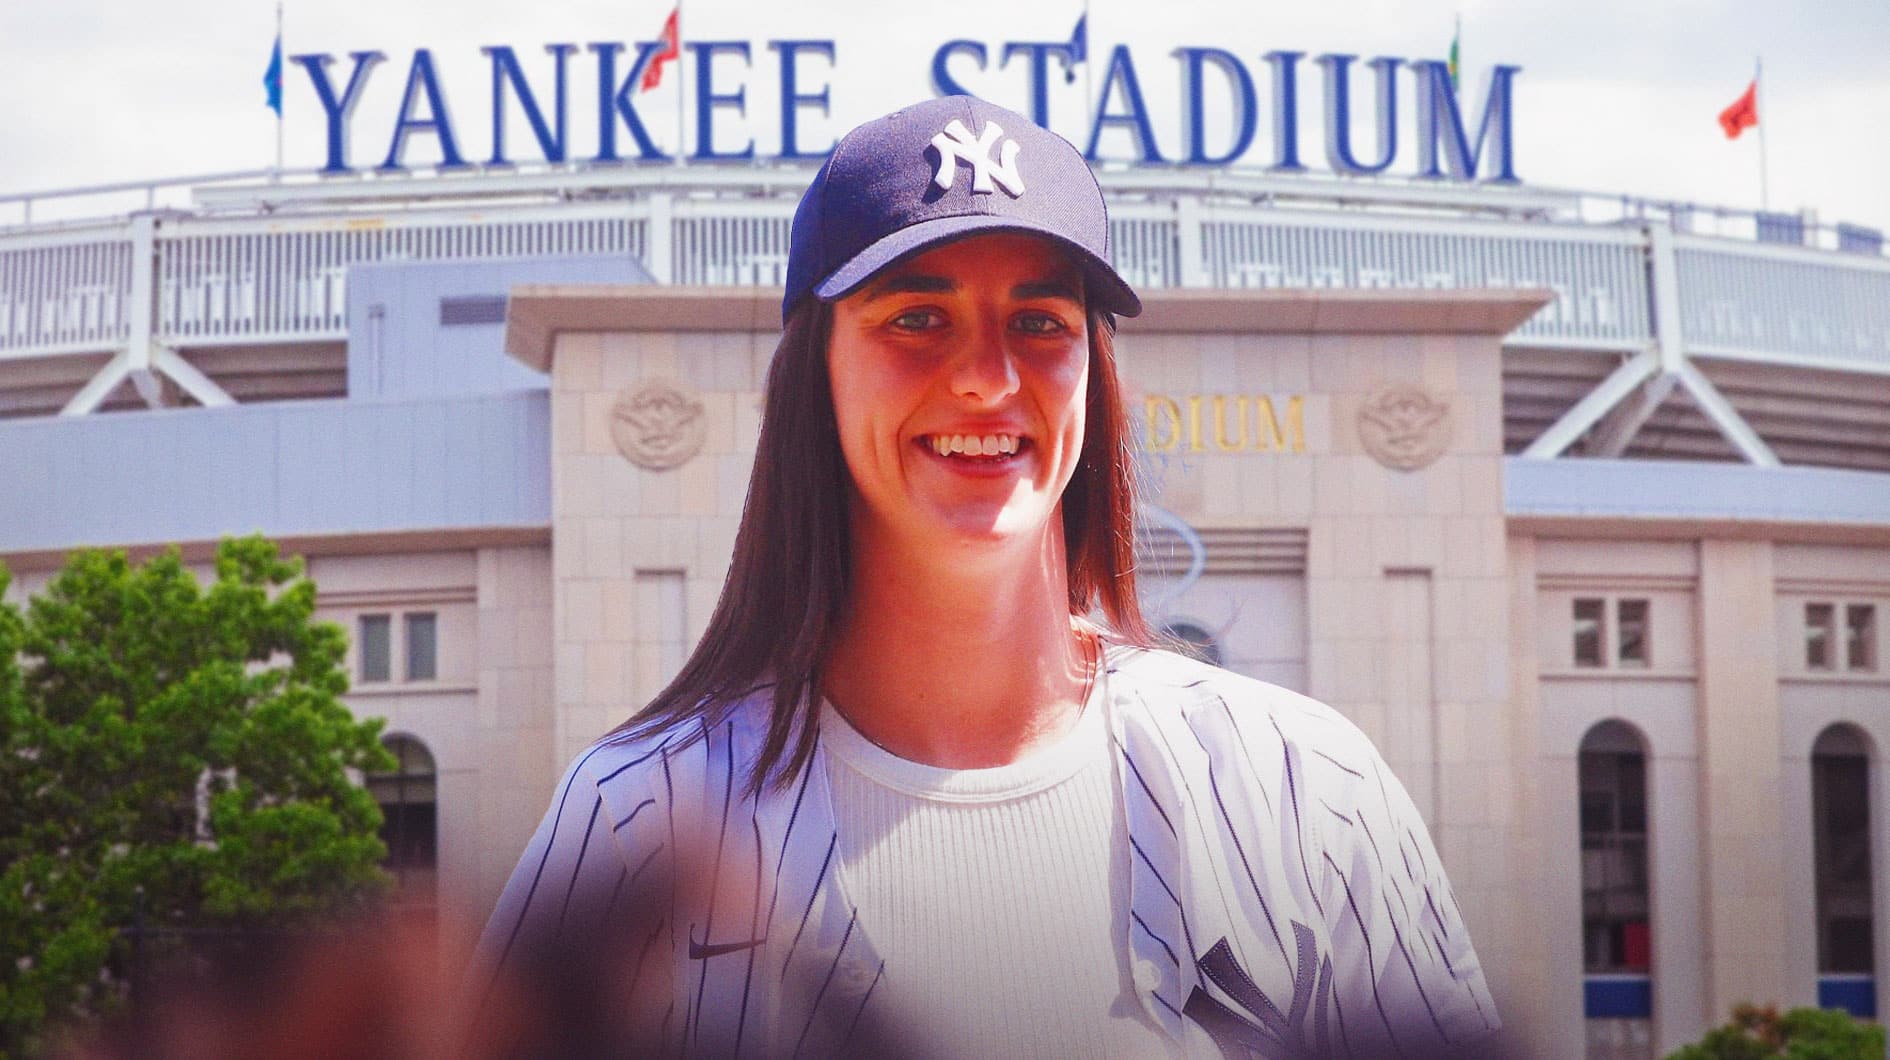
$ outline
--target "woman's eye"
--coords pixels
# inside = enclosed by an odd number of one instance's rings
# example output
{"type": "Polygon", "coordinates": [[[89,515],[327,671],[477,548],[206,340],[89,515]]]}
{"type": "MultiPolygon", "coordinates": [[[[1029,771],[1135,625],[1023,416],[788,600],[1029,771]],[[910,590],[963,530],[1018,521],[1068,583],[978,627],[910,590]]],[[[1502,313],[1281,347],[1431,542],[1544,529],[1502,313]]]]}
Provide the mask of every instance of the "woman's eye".
{"type": "Polygon", "coordinates": [[[920,308],[903,311],[894,317],[891,322],[894,327],[906,330],[928,330],[942,324],[942,317],[936,310],[920,308]]]}
{"type": "Polygon", "coordinates": [[[1019,330],[1032,335],[1055,335],[1067,329],[1059,318],[1047,313],[1025,313],[1016,318],[1014,326],[1019,330]]]}

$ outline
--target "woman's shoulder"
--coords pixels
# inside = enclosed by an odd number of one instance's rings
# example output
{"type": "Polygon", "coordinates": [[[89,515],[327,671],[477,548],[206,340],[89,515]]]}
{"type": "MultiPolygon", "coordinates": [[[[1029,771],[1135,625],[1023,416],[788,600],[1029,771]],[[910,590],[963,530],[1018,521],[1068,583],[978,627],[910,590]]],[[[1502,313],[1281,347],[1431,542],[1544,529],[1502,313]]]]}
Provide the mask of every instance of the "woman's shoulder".
{"type": "Polygon", "coordinates": [[[637,719],[589,744],[574,760],[567,771],[567,782],[604,788],[674,787],[678,773],[699,773],[717,763],[743,769],[742,749],[756,747],[767,726],[768,688],[761,688],[719,705],[675,716],[637,719]]]}
{"type": "Polygon", "coordinates": [[[1231,726],[1243,731],[1263,732],[1283,743],[1343,761],[1377,756],[1376,748],[1353,722],[1330,706],[1305,694],[1221,668],[1173,651],[1131,646],[1112,647],[1106,659],[1110,681],[1119,683],[1120,699],[1131,721],[1180,720],[1198,731],[1231,726]]]}

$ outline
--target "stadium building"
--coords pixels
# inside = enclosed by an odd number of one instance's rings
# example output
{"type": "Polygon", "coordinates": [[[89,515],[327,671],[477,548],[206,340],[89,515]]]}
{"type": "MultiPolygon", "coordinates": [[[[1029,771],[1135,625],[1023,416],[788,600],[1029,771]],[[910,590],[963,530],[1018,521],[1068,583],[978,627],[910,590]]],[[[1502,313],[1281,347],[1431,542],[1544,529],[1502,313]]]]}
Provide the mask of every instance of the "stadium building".
{"type": "MultiPolygon", "coordinates": [[[[1152,161],[1097,163],[1112,210],[1114,259],[1148,305],[1117,342],[1145,443],[1145,604],[1162,625],[1220,664],[1327,700],[1366,729],[1404,780],[1436,836],[1518,1056],[1649,1056],[1696,1038],[1740,1000],[1882,1009],[1890,786],[1890,273],[1880,234],[1803,215],[1757,214],[1536,189],[1525,184],[1152,161]]],[[[0,549],[23,599],[81,544],[150,552],[175,541],[201,570],[219,536],[260,530],[308,558],[325,616],[351,631],[352,708],[385,719],[401,770],[373,779],[408,897],[483,919],[570,757],[658,690],[700,633],[724,576],[749,472],[794,208],[814,161],[694,158],[234,176],[8,197],[0,247],[0,549]]]]}

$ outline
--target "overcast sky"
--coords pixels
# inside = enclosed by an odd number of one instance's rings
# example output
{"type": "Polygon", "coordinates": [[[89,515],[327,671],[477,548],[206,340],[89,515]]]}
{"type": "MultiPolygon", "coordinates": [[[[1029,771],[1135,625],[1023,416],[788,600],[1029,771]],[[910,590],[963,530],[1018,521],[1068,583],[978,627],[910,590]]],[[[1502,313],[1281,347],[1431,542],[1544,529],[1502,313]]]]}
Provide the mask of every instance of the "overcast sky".
{"type": "MultiPolygon", "coordinates": [[[[1728,143],[1715,117],[1744,90],[1763,52],[1763,118],[1773,209],[1815,208],[1823,221],[1851,220],[1890,230],[1890,0],[1823,0],[1802,6],[1750,0],[1550,0],[1540,3],[1331,0],[1321,3],[1091,1],[1091,88],[1100,89],[1107,48],[1128,44],[1165,154],[1182,152],[1181,66],[1171,53],[1179,46],[1223,46],[1253,69],[1263,109],[1252,161],[1269,160],[1268,50],[1443,58],[1460,13],[1466,90],[1476,98],[1491,63],[1520,65],[1515,91],[1516,169],[1524,183],[1751,208],[1760,205],[1759,142],[1753,131],[1728,143]]],[[[273,0],[189,0],[180,4],[110,0],[0,3],[0,193],[269,166],[275,158],[275,124],[260,87],[276,22],[273,0]]],[[[750,68],[726,59],[717,82],[749,91],[747,121],[728,113],[717,126],[726,147],[752,135],[764,155],[778,148],[778,62],[764,41],[797,37],[836,40],[837,62],[809,61],[801,81],[811,89],[831,80],[832,116],[803,112],[803,141],[822,146],[853,123],[930,92],[929,67],[938,44],[959,37],[989,44],[994,66],[981,75],[961,62],[968,86],[1021,110],[1028,100],[1020,66],[994,68],[1002,42],[1067,39],[1082,4],[978,0],[922,3],[689,0],[682,16],[685,40],[744,39],[757,43],[750,68]]],[[[456,0],[291,0],[286,11],[287,51],[337,54],[336,78],[346,78],[346,51],[377,49],[389,57],[371,76],[352,124],[351,162],[366,167],[384,159],[413,49],[431,48],[444,82],[462,152],[474,161],[490,155],[489,70],[480,45],[513,45],[542,97],[550,92],[546,42],[638,41],[655,36],[673,0],[456,0]]],[[[285,74],[287,165],[318,166],[324,148],[322,114],[306,73],[293,65],[285,74]]],[[[582,52],[570,60],[572,155],[595,153],[596,59],[582,52]]],[[[1080,144],[1087,138],[1082,78],[1053,82],[1053,126],[1080,144]]],[[[1301,153],[1317,169],[1323,160],[1318,77],[1302,71],[1301,153]]],[[[674,142],[675,73],[640,105],[659,142],[674,142]]],[[[509,124],[512,158],[531,157],[530,130],[516,113],[509,124]]],[[[422,134],[409,145],[410,164],[437,159],[437,143],[422,134]]],[[[1131,140],[1119,130],[1104,137],[1105,152],[1126,155],[1131,140]]],[[[1407,127],[1395,172],[1415,167],[1407,127]]],[[[1411,105],[1408,79],[1399,100],[1408,122],[1411,105]]]]}

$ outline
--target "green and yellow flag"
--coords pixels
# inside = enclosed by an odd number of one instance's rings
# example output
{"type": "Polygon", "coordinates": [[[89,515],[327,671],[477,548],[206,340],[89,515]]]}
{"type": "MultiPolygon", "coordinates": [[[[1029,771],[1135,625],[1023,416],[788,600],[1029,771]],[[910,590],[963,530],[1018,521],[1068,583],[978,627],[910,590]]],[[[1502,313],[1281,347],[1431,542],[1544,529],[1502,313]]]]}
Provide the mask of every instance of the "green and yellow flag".
{"type": "Polygon", "coordinates": [[[1457,89],[1459,80],[1460,60],[1461,17],[1456,20],[1455,30],[1448,54],[1448,71],[1451,84],[1453,89],[1457,89]]]}

